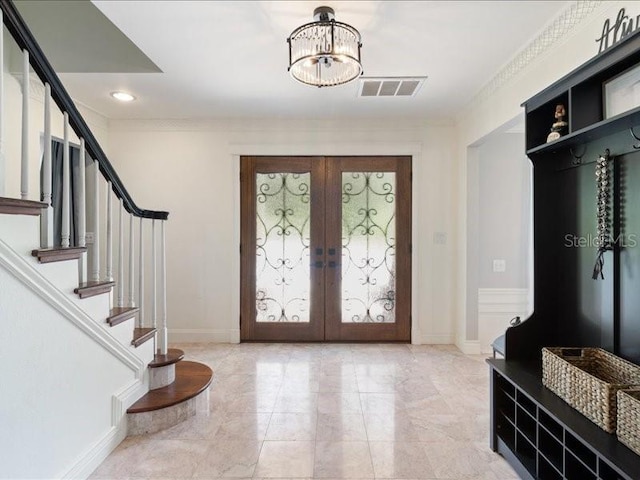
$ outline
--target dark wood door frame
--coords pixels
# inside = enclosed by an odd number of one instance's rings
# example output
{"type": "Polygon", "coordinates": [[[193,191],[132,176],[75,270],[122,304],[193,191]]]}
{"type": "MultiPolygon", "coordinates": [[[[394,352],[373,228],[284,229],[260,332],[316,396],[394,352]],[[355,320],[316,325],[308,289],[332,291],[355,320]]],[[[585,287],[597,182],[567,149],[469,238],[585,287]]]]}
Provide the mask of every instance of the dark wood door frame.
{"type": "Polygon", "coordinates": [[[241,244],[245,246],[241,253],[241,306],[241,341],[360,341],[407,342],[411,341],[411,245],[412,235],[411,156],[377,156],[289,157],[241,156],[241,244]],[[346,171],[367,171],[396,172],[396,196],[395,203],[397,224],[395,251],[396,273],[395,323],[342,323],[340,298],[341,268],[327,268],[329,263],[341,258],[342,241],[341,222],[330,222],[325,219],[340,219],[342,215],[342,174],[346,171]],[[256,289],[255,250],[250,247],[256,243],[256,174],[283,172],[311,173],[311,221],[310,258],[311,294],[310,323],[256,322],[256,289]],[[327,254],[329,244],[336,250],[330,259],[327,254]],[[314,215],[315,211],[325,211],[325,215],[314,215]],[[325,268],[313,268],[321,263],[325,268]]]}

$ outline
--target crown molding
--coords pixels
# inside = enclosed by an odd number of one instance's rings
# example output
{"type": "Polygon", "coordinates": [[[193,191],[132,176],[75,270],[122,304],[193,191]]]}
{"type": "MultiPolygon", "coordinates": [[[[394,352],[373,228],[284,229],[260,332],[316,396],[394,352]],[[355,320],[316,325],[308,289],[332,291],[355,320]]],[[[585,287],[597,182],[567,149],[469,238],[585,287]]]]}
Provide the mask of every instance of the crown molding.
{"type": "Polygon", "coordinates": [[[465,110],[485,100],[498,90],[506,83],[522,71],[535,59],[551,49],[558,41],[568,35],[575,27],[581,23],[605,2],[599,0],[595,1],[577,1],[565,10],[532,41],[515,56],[475,95],[465,110]]]}

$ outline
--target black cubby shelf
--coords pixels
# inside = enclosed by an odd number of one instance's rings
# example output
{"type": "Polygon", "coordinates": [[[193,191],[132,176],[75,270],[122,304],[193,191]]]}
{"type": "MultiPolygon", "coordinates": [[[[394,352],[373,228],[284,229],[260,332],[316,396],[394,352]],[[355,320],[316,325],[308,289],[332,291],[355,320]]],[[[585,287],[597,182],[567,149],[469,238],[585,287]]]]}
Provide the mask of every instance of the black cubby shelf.
{"type": "MultiPolygon", "coordinates": [[[[528,100],[524,102],[526,121],[526,152],[530,157],[545,153],[552,153],[581,146],[604,137],[620,133],[634,127],[640,127],[640,106],[636,106],[625,112],[606,119],[604,95],[605,84],[622,73],[640,66],[640,29],[609,50],[593,58],[528,100]],[[567,132],[557,140],[547,143],[547,136],[555,119],[554,114],[557,104],[563,104],[566,110],[567,132]]],[[[612,152],[619,155],[627,152],[612,152]]],[[[634,138],[628,133],[629,139],[634,138]]]]}
{"type": "MultiPolygon", "coordinates": [[[[605,119],[564,136],[552,142],[540,144],[526,151],[527,155],[532,156],[543,153],[553,153],[571,148],[581,147],[587,143],[598,140],[604,137],[622,133],[627,134],[629,143],[640,143],[633,138],[629,129],[634,129],[636,135],[640,136],[640,106],[629,111],[608,119],[605,119]]],[[[628,147],[618,151],[610,152],[614,155],[624,154],[630,151],[628,147]]]]}
{"type": "Polygon", "coordinates": [[[600,480],[640,480],[640,457],[619,442],[616,437],[602,430],[541,384],[541,368],[539,362],[519,362],[500,359],[488,359],[491,370],[491,412],[492,418],[491,447],[505,457],[523,479],[600,480]]]}

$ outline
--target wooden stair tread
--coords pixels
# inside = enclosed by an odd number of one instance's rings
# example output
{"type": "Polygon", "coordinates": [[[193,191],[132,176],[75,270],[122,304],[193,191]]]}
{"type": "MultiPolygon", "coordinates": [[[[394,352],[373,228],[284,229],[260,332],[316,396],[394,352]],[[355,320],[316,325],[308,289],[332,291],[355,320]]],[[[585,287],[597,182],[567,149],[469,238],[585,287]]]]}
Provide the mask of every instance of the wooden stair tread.
{"type": "Polygon", "coordinates": [[[52,248],[40,249],[32,250],[32,257],[37,257],[40,263],[48,263],[62,261],[79,259],[82,254],[87,251],[86,247],[56,247],[52,248]]]}
{"type": "Polygon", "coordinates": [[[150,368],[156,368],[165,366],[173,364],[178,362],[184,358],[184,354],[183,350],[170,348],[165,355],[157,354],[154,356],[154,360],[147,366],[150,368]]]}
{"type": "Polygon", "coordinates": [[[85,298],[93,296],[104,293],[108,293],[115,284],[115,281],[90,281],[85,283],[81,283],[78,287],[74,289],[74,293],[78,294],[81,298],[85,298]]]}
{"type": "Polygon", "coordinates": [[[112,327],[121,323],[129,319],[134,317],[139,311],[139,307],[115,307],[110,310],[109,317],[105,320],[112,327]]]}
{"type": "Polygon", "coordinates": [[[0,197],[0,213],[9,214],[13,214],[32,215],[36,216],[41,214],[42,210],[48,207],[46,203],[28,200],[24,200],[12,198],[0,197]]]}
{"type": "Polygon", "coordinates": [[[134,328],[134,335],[131,344],[137,347],[148,340],[153,337],[156,331],[156,328],[134,328]]]}
{"type": "Polygon", "coordinates": [[[201,363],[189,361],[182,361],[176,364],[176,379],[172,384],[155,390],[150,391],[131,406],[126,413],[139,413],[153,411],[172,406],[190,399],[194,397],[203,391],[210,385],[213,376],[213,372],[211,368],[201,363]]]}

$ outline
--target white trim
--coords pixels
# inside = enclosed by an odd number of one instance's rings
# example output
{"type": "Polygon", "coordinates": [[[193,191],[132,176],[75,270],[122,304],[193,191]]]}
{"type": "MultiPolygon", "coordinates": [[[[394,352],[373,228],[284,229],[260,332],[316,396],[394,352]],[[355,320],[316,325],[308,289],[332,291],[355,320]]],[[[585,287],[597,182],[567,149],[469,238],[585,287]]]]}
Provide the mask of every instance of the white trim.
{"type": "MultiPolygon", "coordinates": [[[[420,178],[419,173],[423,160],[423,144],[419,142],[387,142],[375,143],[371,142],[345,143],[336,142],[328,144],[294,144],[290,143],[272,144],[251,144],[233,143],[229,145],[233,167],[233,189],[234,193],[233,210],[235,220],[234,227],[234,244],[238,246],[232,262],[233,273],[231,280],[233,295],[232,312],[231,317],[233,322],[238,321],[233,326],[239,330],[240,308],[240,201],[240,156],[258,156],[263,155],[300,156],[310,155],[321,156],[382,156],[386,155],[411,156],[412,160],[412,178],[420,178]]],[[[420,334],[421,329],[417,319],[421,318],[417,300],[420,290],[418,282],[419,251],[418,232],[418,222],[421,203],[419,197],[419,189],[415,188],[412,181],[412,268],[411,309],[412,323],[411,327],[412,343],[416,344],[420,334]]],[[[436,343],[452,343],[452,337],[447,336],[449,341],[436,343]]]]}
{"type": "Polygon", "coordinates": [[[104,436],[95,443],[86,451],[85,451],[71,467],[63,473],[56,476],[56,478],[69,479],[87,478],[126,437],[126,422],[121,422],[120,426],[116,427],[112,427],[106,432],[104,436]]]}
{"type": "Polygon", "coordinates": [[[57,478],[67,478],[72,479],[83,478],[87,478],[108,456],[124,439],[127,435],[127,424],[126,409],[148,391],[144,382],[137,378],[117,393],[112,396],[112,401],[111,428],[98,440],[88,449],[80,455],[73,465],[57,478]]]}
{"type": "Polygon", "coordinates": [[[454,344],[454,339],[452,335],[448,334],[425,334],[421,339],[421,344],[426,345],[449,345],[454,344]]]}
{"type": "Polygon", "coordinates": [[[458,339],[455,344],[460,350],[463,353],[469,355],[478,355],[482,354],[480,342],[477,340],[466,340],[459,338],[458,339]]]}
{"type": "Polygon", "coordinates": [[[492,353],[491,343],[508,328],[510,319],[516,316],[520,316],[522,320],[525,320],[529,309],[529,293],[528,289],[518,288],[479,288],[478,293],[478,344],[479,348],[482,353],[492,353]]]}
{"type": "Polygon", "coordinates": [[[174,329],[168,328],[169,343],[239,343],[239,328],[231,329],[181,329],[183,328],[174,329]]]}
{"type": "Polygon", "coordinates": [[[528,303],[528,289],[520,288],[478,288],[478,313],[497,313],[514,311],[514,308],[520,311],[522,305],[528,303]]]}
{"type": "Polygon", "coordinates": [[[20,255],[13,250],[7,243],[0,239],[0,265],[62,315],[126,366],[135,372],[135,378],[139,379],[143,377],[143,373],[146,367],[145,363],[113,336],[78,306],[65,294],[57,288],[20,255]]]}

